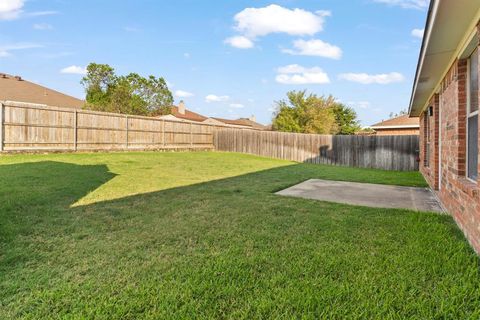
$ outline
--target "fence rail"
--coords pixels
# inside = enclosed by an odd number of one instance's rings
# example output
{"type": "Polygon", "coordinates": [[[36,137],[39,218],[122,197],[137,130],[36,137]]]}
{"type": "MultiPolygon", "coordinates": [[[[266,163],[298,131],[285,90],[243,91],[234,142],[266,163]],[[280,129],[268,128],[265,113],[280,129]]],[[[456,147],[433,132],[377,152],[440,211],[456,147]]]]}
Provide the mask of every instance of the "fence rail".
{"type": "Polygon", "coordinates": [[[43,150],[58,151],[119,150],[177,149],[213,149],[213,132],[217,126],[212,125],[177,121],[164,119],[90,111],[51,107],[22,103],[6,102],[0,105],[0,151],[39,151],[43,150]]]}
{"type": "Polygon", "coordinates": [[[215,130],[214,144],[216,150],[223,151],[247,153],[268,157],[319,164],[324,164],[389,170],[408,171],[418,170],[417,152],[419,148],[419,136],[343,136],[321,135],[242,130],[226,128],[215,130]]]}
{"type": "Polygon", "coordinates": [[[340,136],[285,133],[253,130],[190,122],[183,122],[165,119],[52,107],[22,103],[6,102],[0,105],[0,152],[21,151],[74,151],[111,150],[157,150],[161,149],[176,150],[214,150],[246,153],[301,162],[394,170],[418,170],[417,153],[419,146],[419,136],[340,136]]]}

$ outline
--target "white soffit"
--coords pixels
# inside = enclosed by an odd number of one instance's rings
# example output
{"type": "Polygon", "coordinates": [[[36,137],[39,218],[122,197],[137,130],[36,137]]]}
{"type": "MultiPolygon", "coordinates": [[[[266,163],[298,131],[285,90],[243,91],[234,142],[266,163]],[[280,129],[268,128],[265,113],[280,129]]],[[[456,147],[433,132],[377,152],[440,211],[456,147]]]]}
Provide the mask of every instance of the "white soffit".
{"type": "Polygon", "coordinates": [[[480,10],[480,0],[432,0],[428,21],[424,38],[411,99],[410,108],[410,116],[419,116],[442,78],[451,66],[457,54],[459,47],[464,45],[465,38],[472,32],[478,22],[480,10]]]}

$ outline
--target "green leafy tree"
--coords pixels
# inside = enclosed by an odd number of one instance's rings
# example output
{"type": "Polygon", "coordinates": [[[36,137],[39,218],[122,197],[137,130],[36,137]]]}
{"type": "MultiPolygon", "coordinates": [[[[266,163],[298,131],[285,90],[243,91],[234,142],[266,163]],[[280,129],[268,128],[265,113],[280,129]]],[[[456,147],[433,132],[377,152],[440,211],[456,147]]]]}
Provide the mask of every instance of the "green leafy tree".
{"type": "Polygon", "coordinates": [[[116,76],[113,68],[105,64],[101,64],[91,63],[87,68],[87,74],[82,81],[86,91],[86,108],[93,110],[129,114],[155,116],[165,114],[169,114],[173,103],[173,97],[164,79],[151,76],[145,78],[135,73],[131,73],[125,76],[116,76]]]}
{"type": "Polygon", "coordinates": [[[277,104],[277,112],[272,124],[274,131],[295,132],[302,132],[302,127],[299,121],[299,117],[298,112],[295,108],[290,105],[285,101],[278,101],[277,104]]]}
{"type": "Polygon", "coordinates": [[[337,125],[337,130],[336,134],[345,135],[352,135],[361,130],[361,127],[357,119],[357,115],[354,109],[350,107],[344,105],[340,103],[336,103],[333,107],[333,112],[334,112],[337,125]]]}
{"type": "Polygon", "coordinates": [[[95,109],[95,106],[102,106],[106,107],[110,102],[110,94],[111,90],[115,83],[116,79],[115,73],[113,68],[106,64],[102,64],[90,63],[87,67],[87,75],[83,78],[81,82],[86,90],[86,99],[87,105],[89,105],[95,109]]]}
{"type": "Polygon", "coordinates": [[[327,134],[333,134],[337,132],[338,128],[333,107],[337,104],[332,96],[326,97],[313,94],[307,94],[306,91],[292,91],[287,93],[288,100],[284,100],[277,102],[277,111],[274,117],[272,125],[274,130],[278,131],[306,133],[327,134]]]}

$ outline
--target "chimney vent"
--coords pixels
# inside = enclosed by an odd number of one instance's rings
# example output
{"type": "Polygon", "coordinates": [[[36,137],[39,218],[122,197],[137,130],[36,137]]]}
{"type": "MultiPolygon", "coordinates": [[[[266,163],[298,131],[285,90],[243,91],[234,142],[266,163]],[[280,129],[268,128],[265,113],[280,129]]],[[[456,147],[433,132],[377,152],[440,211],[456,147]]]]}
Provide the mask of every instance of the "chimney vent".
{"type": "Polygon", "coordinates": [[[17,76],[19,75],[15,76],[15,79],[18,81],[22,81],[22,80],[21,76],[17,76]]]}
{"type": "Polygon", "coordinates": [[[181,100],[178,105],[178,112],[183,115],[185,115],[186,111],[186,107],[184,102],[185,101],[181,100]]]}

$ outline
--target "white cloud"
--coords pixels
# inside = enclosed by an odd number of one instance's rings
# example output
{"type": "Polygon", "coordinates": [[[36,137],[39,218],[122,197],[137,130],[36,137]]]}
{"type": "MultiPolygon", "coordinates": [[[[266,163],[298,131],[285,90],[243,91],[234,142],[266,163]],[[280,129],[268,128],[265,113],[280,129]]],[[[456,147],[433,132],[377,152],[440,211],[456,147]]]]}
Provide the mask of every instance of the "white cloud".
{"type": "Polygon", "coordinates": [[[33,27],[35,30],[52,30],[53,28],[53,26],[49,24],[45,23],[37,23],[39,24],[34,24],[33,27]]]}
{"type": "Polygon", "coordinates": [[[390,5],[395,6],[399,6],[406,9],[424,9],[428,8],[429,0],[374,0],[374,2],[387,4],[390,5]]]}
{"type": "Polygon", "coordinates": [[[231,109],[232,108],[239,109],[244,108],[244,105],[239,103],[234,103],[230,104],[231,109]]]}
{"type": "Polygon", "coordinates": [[[0,20],[13,20],[17,19],[21,17],[34,17],[50,15],[58,14],[58,11],[46,11],[28,12],[24,12],[23,10],[26,0],[0,0],[0,20]]]}
{"type": "Polygon", "coordinates": [[[235,15],[234,19],[236,23],[235,29],[247,37],[251,39],[261,36],[265,36],[272,33],[286,33],[290,35],[304,36],[309,35],[313,35],[318,32],[322,31],[326,16],[330,16],[330,12],[326,11],[320,11],[312,12],[297,8],[292,10],[273,4],[266,7],[260,8],[247,8],[235,15]]]}
{"type": "Polygon", "coordinates": [[[400,73],[396,72],[385,74],[380,74],[372,75],[364,73],[350,73],[340,74],[339,77],[341,79],[353,82],[364,84],[387,84],[404,81],[405,77],[400,73]]]}
{"type": "Polygon", "coordinates": [[[0,20],[11,20],[16,19],[21,15],[25,0],[1,0],[0,3],[0,20]]]}
{"type": "Polygon", "coordinates": [[[180,90],[176,90],[175,92],[175,96],[179,98],[186,98],[194,96],[194,94],[186,91],[180,90]]]}
{"type": "Polygon", "coordinates": [[[248,38],[244,36],[233,36],[235,37],[231,37],[224,40],[225,43],[230,45],[233,47],[241,49],[248,49],[254,47],[254,42],[248,38]]]}
{"type": "Polygon", "coordinates": [[[60,72],[64,74],[72,74],[85,75],[87,72],[86,68],[74,65],[61,69],[61,71],[60,72]]]}
{"type": "Polygon", "coordinates": [[[185,53],[183,54],[184,58],[189,59],[191,57],[190,53],[185,53]]]}
{"type": "Polygon", "coordinates": [[[334,59],[340,59],[342,55],[342,50],[338,47],[330,44],[318,39],[307,40],[299,40],[294,41],[293,45],[295,50],[288,49],[284,49],[283,52],[294,55],[315,56],[324,57],[334,59]]]}
{"type": "Polygon", "coordinates": [[[413,29],[411,33],[412,36],[422,39],[424,35],[424,29],[413,29]]]}
{"type": "Polygon", "coordinates": [[[229,100],[230,99],[229,96],[223,95],[225,96],[220,96],[212,94],[205,96],[205,100],[207,103],[216,102],[224,102],[229,100]]]}
{"type": "Polygon", "coordinates": [[[4,45],[0,45],[0,57],[8,57],[12,55],[11,52],[12,51],[22,50],[38,48],[42,47],[43,46],[37,44],[31,43],[15,43],[17,44],[4,45]]]}
{"type": "Polygon", "coordinates": [[[323,30],[326,17],[332,14],[328,11],[317,11],[313,12],[301,9],[290,9],[282,7],[278,5],[273,4],[262,8],[247,8],[235,15],[235,29],[241,34],[227,39],[226,38],[225,42],[236,48],[247,49],[254,47],[254,40],[259,37],[266,36],[273,33],[283,33],[298,36],[311,36],[323,30]]]}
{"type": "Polygon", "coordinates": [[[56,15],[60,13],[57,11],[36,11],[38,12],[34,12],[26,13],[27,16],[32,17],[47,16],[52,15],[56,15]]]}
{"type": "Polygon", "coordinates": [[[297,64],[291,64],[293,65],[282,66],[284,67],[279,67],[277,70],[278,73],[283,73],[287,74],[296,73],[301,73],[305,71],[305,68],[297,64]]]}
{"type": "Polygon", "coordinates": [[[277,72],[276,81],[283,84],[293,84],[297,85],[304,84],[326,84],[331,83],[327,73],[324,72],[321,68],[317,67],[310,68],[306,68],[297,64],[293,64],[278,68],[277,72]]]}
{"type": "Polygon", "coordinates": [[[348,105],[354,108],[365,109],[370,109],[371,107],[371,103],[368,101],[349,101],[351,102],[347,102],[347,106],[348,105]]]}

